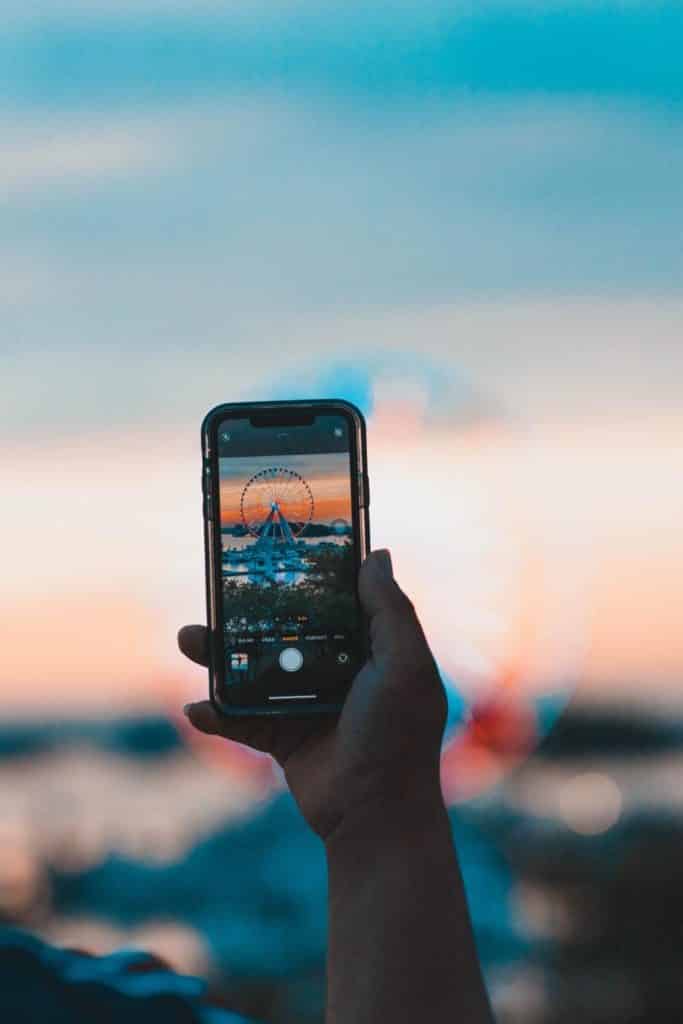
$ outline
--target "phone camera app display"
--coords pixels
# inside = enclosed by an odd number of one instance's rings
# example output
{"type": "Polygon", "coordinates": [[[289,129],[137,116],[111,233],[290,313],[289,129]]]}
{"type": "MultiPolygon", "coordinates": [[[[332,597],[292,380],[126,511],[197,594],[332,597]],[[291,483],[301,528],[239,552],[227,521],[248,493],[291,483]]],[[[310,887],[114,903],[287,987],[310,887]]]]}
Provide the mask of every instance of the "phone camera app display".
{"type": "Polygon", "coordinates": [[[360,621],[356,592],[357,555],[354,539],[349,431],[342,416],[318,416],[309,426],[253,426],[248,418],[225,421],[218,427],[219,455],[222,600],[225,656],[225,685],[233,690],[249,687],[261,701],[318,696],[318,691],[348,677],[357,662],[360,621]],[[309,681],[301,694],[291,692],[306,677],[309,681]],[[316,693],[309,692],[314,678],[316,693]]]}

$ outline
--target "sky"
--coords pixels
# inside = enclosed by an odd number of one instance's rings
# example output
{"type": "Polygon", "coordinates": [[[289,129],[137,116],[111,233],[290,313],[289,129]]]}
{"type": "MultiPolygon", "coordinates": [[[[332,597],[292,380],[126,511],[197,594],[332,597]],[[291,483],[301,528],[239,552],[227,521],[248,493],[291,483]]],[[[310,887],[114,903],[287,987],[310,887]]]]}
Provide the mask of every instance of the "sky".
{"type": "Polygon", "coordinates": [[[415,595],[443,665],[475,686],[513,664],[530,686],[552,688],[580,678],[586,699],[680,699],[683,653],[676,610],[681,604],[683,298],[683,10],[679,3],[635,0],[486,0],[454,6],[440,0],[326,3],[309,0],[99,2],[6,0],[0,46],[0,439],[3,468],[2,693],[5,707],[67,710],[156,705],[206,681],[175,654],[176,625],[203,619],[198,427],[206,410],[221,401],[313,395],[356,398],[368,413],[374,542],[391,543],[407,589],[415,595]]]}
{"type": "Polygon", "coordinates": [[[279,483],[276,490],[254,482],[251,498],[246,498],[246,509],[260,507],[267,511],[273,495],[288,503],[289,512],[283,503],[281,507],[282,514],[291,521],[306,520],[310,513],[313,522],[330,522],[339,517],[351,521],[351,497],[348,454],[344,452],[319,454],[300,454],[276,457],[258,456],[221,458],[219,462],[221,523],[226,526],[242,522],[242,500],[246,485],[255,474],[281,463],[284,468],[300,475],[306,483],[308,490],[294,482],[279,483]],[[314,504],[309,512],[311,498],[314,504]]]}

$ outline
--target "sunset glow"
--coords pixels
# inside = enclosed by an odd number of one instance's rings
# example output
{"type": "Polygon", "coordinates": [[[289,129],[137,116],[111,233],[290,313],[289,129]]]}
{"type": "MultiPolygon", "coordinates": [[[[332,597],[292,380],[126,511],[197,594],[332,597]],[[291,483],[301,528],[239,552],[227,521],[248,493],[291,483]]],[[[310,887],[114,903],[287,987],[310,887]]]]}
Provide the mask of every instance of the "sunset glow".
{"type": "MultiPolygon", "coordinates": [[[[675,470],[683,424],[675,418],[648,417],[638,424],[549,422],[532,434],[493,425],[485,429],[437,430],[384,405],[369,422],[373,544],[392,546],[398,578],[415,600],[442,666],[470,687],[487,689],[493,676],[514,670],[522,688],[541,689],[580,678],[588,698],[603,699],[644,678],[656,680],[663,700],[682,701],[683,647],[677,612],[683,604],[683,553],[680,536],[683,484],[675,470]]],[[[26,445],[4,449],[9,499],[5,504],[5,524],[11,536],[41,536],[40,546],[10,545],[4,561],[2,698],[7,708],[44,704],[57,712],[75,700],[93,708],[120,699],[145,705],[175,691],[179,677],[200,693],[205,685],[204,672],[183,662],[175,650],[175,630],[184,621],[204,621],[203,565],[195,440],[189,428],[184,438],[132,434],[65,449],[56,444],[42,446],[42,473],[26,476],[26,445]],[[52,513],[44,515],[46,494],[52,513]],[[116,463],[103,455],[116,452],[116,463]]],[[[341,511],[332,496],[339,481],[331,476],[320,499],[326,517],[341,511]]]]}
{"type": "MultiPolygon", "coordinates": [[[[328,454],[323,457],[294,455],[274,460],[300,473],[308,480],[314,482],[315,522],[330,522],[338,517],[350,521],[351,515],[349,496],[349,479],[348,458],[347,454],[328,454]],[[339,464],[338,468],[330,469],[330,462],[339,464]]],[[[241,500],[245,486],[252,474],[273,461],[268,459],[237,458],[233,459],[221,459],[220,504],[222,526],[232,526],[242,521],[241,500]]]]}

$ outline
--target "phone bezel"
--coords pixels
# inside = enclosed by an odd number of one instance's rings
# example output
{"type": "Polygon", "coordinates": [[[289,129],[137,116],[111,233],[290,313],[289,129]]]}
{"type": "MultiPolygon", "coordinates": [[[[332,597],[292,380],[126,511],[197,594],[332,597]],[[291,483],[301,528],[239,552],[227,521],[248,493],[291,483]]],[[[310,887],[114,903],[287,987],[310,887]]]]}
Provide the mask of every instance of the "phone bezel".
{"type": "MultiPolygon", "coordinates": [[[[365,420],[361,411],[352,403],[343,399],[313,399],[309,400],[224,403],[213,407],[204,418],[201,428],[202,460],[202,481],[207,620],[209,635],[209,670],[210,698],[217,711],[228,716],[307,717],[323,714],[339,714],[344,701],[322,704],[315,702],[269,705],[262,704],[249,706],[229,704],[219,698],[224,688],[224,663],[222,603],[220,599],[222,579],[221,538],[219,524],[219,478],[217,433],[219,422],[228,417],[245,417],[264,412],[290,414],[296,409],[313,411],[316,415],[342,414],[349,423],[353,533],[355,555],[358,568],[370,550],[369,525],[369,483],[367,469],[367,448],[365,420]]],[[[363,628],[362,643],[365,657],[369,650],[368,624],[359,603],[363,628]]],[[[341,686],[347,691],[354,676],[350,676],[341,686]]]]}

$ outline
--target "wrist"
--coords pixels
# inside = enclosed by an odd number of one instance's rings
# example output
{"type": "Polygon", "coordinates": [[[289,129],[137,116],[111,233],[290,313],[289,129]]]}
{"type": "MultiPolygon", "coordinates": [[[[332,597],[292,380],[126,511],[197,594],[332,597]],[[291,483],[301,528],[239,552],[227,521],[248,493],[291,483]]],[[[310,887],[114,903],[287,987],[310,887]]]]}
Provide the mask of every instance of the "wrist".
{"type": "Polygon", "coordinates": [[[346,850],[354,857],[362,856],[363,851],[372,852],[384,844],[399,845],[421,844],[424,840],[425,834],[445,829],[450,833],[450,825],[440,786],[436,784],[422,785],[407,792],[392,792],[372,797],[346,810],[341,820],[324,840],[327,857],[341,855],[346,850]]]}

